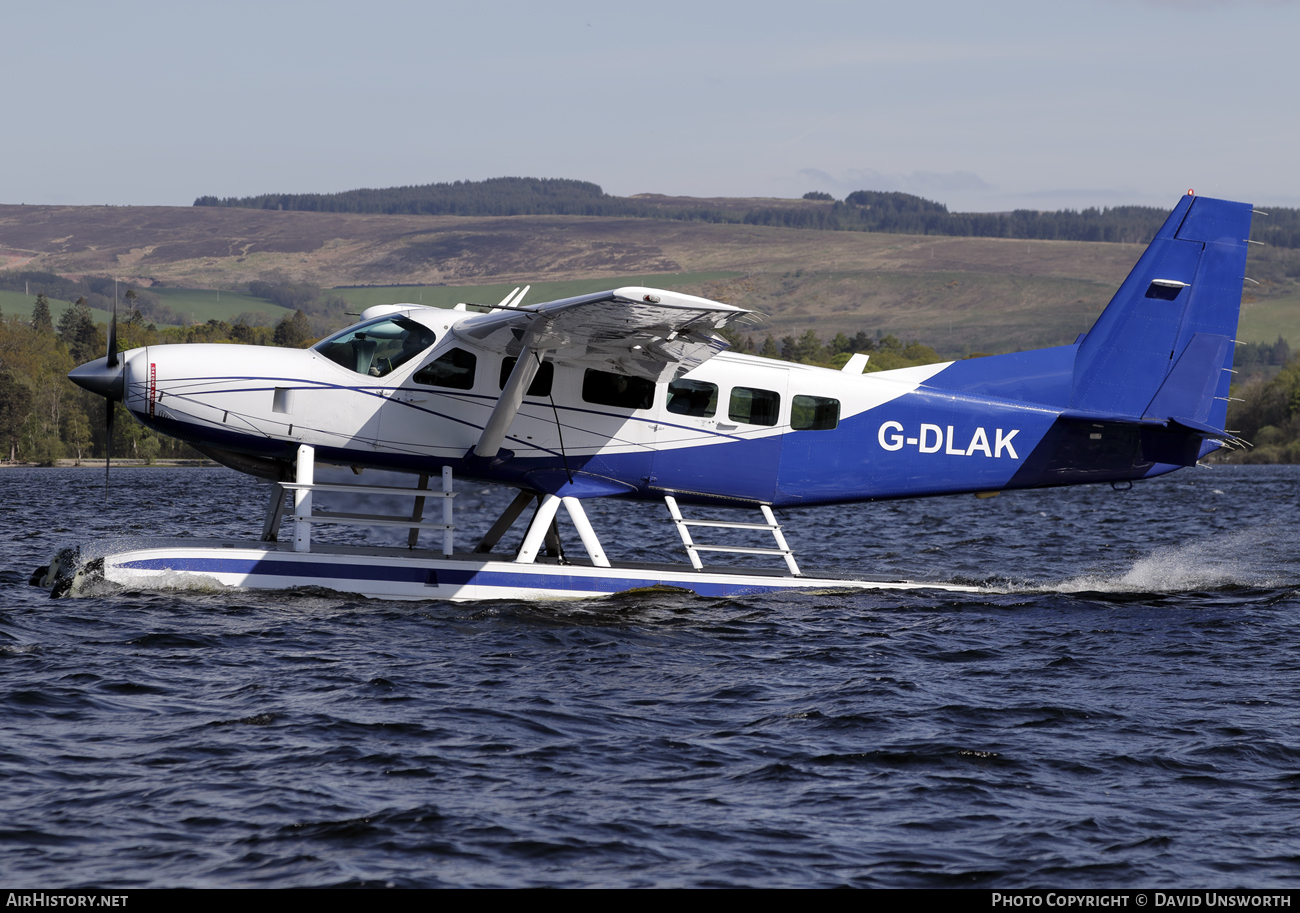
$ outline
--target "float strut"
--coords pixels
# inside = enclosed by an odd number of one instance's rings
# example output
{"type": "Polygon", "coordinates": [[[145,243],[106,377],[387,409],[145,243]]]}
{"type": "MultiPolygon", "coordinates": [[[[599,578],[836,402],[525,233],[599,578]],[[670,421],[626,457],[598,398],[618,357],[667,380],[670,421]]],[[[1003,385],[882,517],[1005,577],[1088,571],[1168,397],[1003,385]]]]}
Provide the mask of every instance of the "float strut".
{"type": "Polygon", "coordinates": [[[516,521],[529,504],[535,501],[537,497],[535,493],[521,490],[511,503],[482,538],[474,549],[475,553],[489,553],[502,537],[516,521]]]}
{"type": "MultiPolygon", "coordinates": [[[[294,552],[310,552],[312,494],[310,488],[294,490],[294,552]]],[[[297,453],[295,479],[296,483],[309,486],[314,484],[314,447],[305,444],[299,446],[297,453]]]]}
{"type": "Polygon", "coordinates": [[[442,471],[442,487],[444,495],[443,502],[443,517],[445,528],[443,535],[443,556],[450,557],[453,553],[453,501],[452,497],[453,487],[453,474],[450,466],[443,466],[442,471]]]}
{"type": "Polygon", "coordinates": [[[546,494],[543,498],[525,536],[516,559],[516,563],[530,564],[534,562],[561,504],[561,499],[554,494],[546,494]]]}
{"type": "MultiPolygon", "coordinates": [[[[416,496],[411,518],[414,524],[422,521],[425,502],[425,496],[416,496]]],[[[408,549],[414,549],[417,545],[420,530],[418,526],[411,526],[408,535],[408,549]]],[[[425,491],[428,487],[429,478],[428,474],[419,474],[417,488],[425,491]]]]}
{"type": "Polygon", "coordinates": [[[594,565],[598,567],[610,567],[610,563],[605,555],[597,537],[587,517],[579,499],[572,497],[564,497],[562,501],[570,516],[594,565]]]}
{"type": "Polygon", "coordinates": [[[283,517],[287,493],[277,482],[272,484],[272,493],[267,506],[261,540],[265,542],[278,542],[278,533],[283,517]]]}

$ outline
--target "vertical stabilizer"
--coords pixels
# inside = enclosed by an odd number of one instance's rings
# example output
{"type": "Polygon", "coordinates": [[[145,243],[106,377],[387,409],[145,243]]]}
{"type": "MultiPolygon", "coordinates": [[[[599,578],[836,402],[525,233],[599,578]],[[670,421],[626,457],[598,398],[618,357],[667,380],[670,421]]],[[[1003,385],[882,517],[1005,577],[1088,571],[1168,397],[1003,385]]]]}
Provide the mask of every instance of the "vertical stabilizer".
{"type": "Polygon", "coordinates": [[[1180,419],[1222,428],[1239,312],[1252,205],[1190,196],[1183,197],[1080,346],[1075,362],[1070,410],[1119,418],[1180,419]]]}

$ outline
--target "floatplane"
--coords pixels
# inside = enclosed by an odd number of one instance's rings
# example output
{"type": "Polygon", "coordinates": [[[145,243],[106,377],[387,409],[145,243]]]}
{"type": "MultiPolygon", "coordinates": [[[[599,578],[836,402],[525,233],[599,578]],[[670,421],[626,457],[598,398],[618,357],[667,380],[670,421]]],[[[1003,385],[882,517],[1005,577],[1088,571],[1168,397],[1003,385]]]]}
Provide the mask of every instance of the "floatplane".
{"type": "Polygon", "coordinates": [[[184,441],[221,464],[272,484],[261,540],[241,542],[185,538],[89,544],[67,550],[33,579],[60,594],[96,578],[131,586],[220,585],[268,589],[314,586],[375,597],[417,599],[570,598],[667,585],[713,596],[838,587],[971,589],[927,582],[831,578],[803,574],[773,510],[1088,483],[1126,485],[1192,465],[1212,450],[1241,443],[1224,429],[1252,206],[1189,195],[1177,205],[1093,327],[1071,345],[865,374],[866,354],[855,354],[841,372],[730,353],[717,330],[747,316],[742,308],[670,291],[634,286],[526,306],[519,290],[496,306],[443,309],[404,304],[368,308],[359,322],[304,350],[223,345],[164,345],[117,352],[111,323],[108,356],[72,370],[70,378],[157,431],[184,441]],[[690,564],[662,565],[611,562],[582,505],[595,497],[663,502],[690,564]],[[455,481],[509,485],[519,493],[488,530],[456,547],[455,481]],[[407,529],[409,547],[345,547],[312,540],[313,526],[327,522],[407,529]],[[325,511],[319,503],[335,494],[410,497],[413,510],[396,516],[325,511]],[[406,486],[316,481],[316,464],[407,473],[406,486]],[[707,567],[700,556],[719,550],[770,556],[776,569],[707,567]],[[709,527],[734,527],[768,539],[764,546],[708,545],[709,527]],[[564,554],[555,519],[562,508],[573,522],[587,557],[564,554]],[[690,519],[685,512],[702,505],[749,511],[748,521],[690,519]],[[532,516],[513,556],[492,551],[528,510],[532,516]],[[441,548],[419,548],[420,533],[441,537],[441,548]],[[425,519],[425,503],[441,501],[441,516],[425,519]],[[293,535],[278,541],[286,519],[293,535]]]}

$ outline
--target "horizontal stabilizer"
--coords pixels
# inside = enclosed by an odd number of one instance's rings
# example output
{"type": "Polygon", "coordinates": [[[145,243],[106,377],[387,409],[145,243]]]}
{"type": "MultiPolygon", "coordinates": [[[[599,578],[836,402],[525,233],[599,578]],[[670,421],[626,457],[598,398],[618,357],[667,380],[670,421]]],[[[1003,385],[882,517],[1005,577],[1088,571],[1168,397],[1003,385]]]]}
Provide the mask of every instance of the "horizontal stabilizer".
{"type": "Polygon", "coordinates": [[[1119,418],[1107,413],[1094,413],[1068,410],[1060,414],[1060,418],[1070,422],[1081,422],[1150,429],[1164,429],[1175,433],[1194,434],[1200,437],[1235,443],[1239,440],[1234,435],[1205,422],[1184,416],[1169,416],[1163,419],[1151,418],[1131,419],[1119,418]]]}
{"type": "Polygon", "coordinates": [[[1224,430],[1215,428],[1214,426],[1185,417],[1171,416],[1167,424],[1170,430],[1194,433],[1206,438],[1227,442],[1235,445],[1241,443],[1240,439],[1224,430]]]}

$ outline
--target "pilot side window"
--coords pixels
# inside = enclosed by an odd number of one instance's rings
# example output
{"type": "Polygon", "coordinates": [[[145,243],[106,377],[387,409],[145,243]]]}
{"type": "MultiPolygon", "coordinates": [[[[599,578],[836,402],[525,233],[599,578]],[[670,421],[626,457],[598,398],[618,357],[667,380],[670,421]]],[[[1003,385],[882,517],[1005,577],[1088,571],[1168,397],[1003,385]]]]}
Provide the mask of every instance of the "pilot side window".
{"type": "Polygon", "coordinates": [[[713,417],[716,412],[718,393],[717,385],[701,381],[683,379],[674,381],[668,385],[666,410],[670,413],[696,417],[713,417]]]}
{"type": "Polygon", "coordinates": [[[780,397],[776,392],[750,388],[737,387],[732,389],[729,407],[729,417],[732,421],[756,425],[775,426],[778,420],[780,397]]]}
{"type": "Polygon", "coordinates": [[[584,374],[582,397],[585,402],[628,409],[649,409],[653,404],[655,386],[654,382],[646,379],[591,369],[587,369],[584,374]]]}
{"type": "Polygon", "coordinates": [[[413,379],[418,383],[455,389],[466,390],[472,389],[474,385],[477,357],[472,353],[459,348],[454,348],[444,353],[415,374],[413,379]]]}
{"type": "Polygon", "coordinates": [[[315,351],[345,368],[360,374],[378,377],[384,376],[429,348],[436,342],[436,335],[431,329],[405,316],[395,315],[375,319],[336,334],[313,347],[315,351]]]}
{"type": "Polygon", "coordinates": [[[791,418],[791,429],[796,430],[830,430],[837,427],[841,402],[832,398],[803,395],[795,395],[792,401],[791,418]]]}
{"type": "MultiPolygon", "coordinates": [[[[554,375],[554,366],[552,362],[543,360],[528,388],[525,395],[535,397],[546,397],[550,396],[554,375]]],[[[507,381],[518,359],[514,357],[507,357],[502,360],[499,383],[499,389],[504,390],[507,381]]]]}

